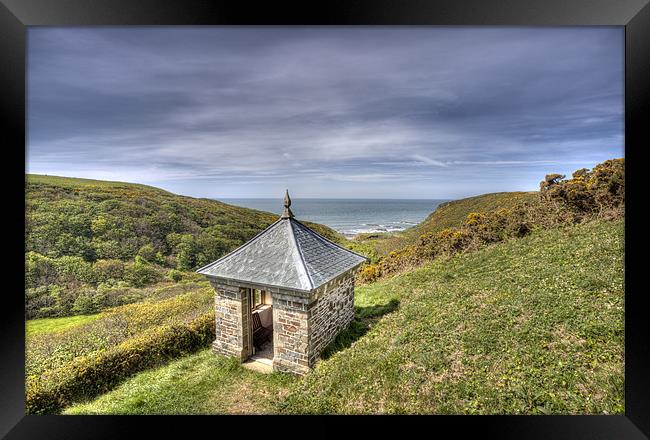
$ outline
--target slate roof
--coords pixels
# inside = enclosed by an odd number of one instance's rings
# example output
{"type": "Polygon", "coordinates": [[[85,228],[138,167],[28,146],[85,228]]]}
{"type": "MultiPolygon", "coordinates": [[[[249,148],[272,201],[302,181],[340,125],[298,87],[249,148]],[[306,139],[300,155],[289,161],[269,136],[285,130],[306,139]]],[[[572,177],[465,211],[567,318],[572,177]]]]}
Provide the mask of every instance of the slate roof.
{"type": "Polygon", "coordinates": [[[363,263],[367,258],[341,247],[325,238],[293,218],[293,215],[284,216],[249,241],[229,254],[201,268],[197,272],[208,276],[304,291],[310,291],[317,288],[341,274],[363,263]]]}

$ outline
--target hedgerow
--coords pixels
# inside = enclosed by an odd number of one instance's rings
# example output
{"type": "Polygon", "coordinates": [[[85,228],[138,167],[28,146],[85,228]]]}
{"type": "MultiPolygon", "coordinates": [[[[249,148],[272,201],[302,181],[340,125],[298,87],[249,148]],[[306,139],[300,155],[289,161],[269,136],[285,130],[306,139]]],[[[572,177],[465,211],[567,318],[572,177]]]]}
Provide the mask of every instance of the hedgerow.
{"type": "Polygon", "coordinates": [[[456,253],[476,249],[488,244],[526,235],[535,228],[544,228],[564,224],[572,224],[596,218],[618,219],[624,215],[625,200],[624,169],[624,159],[612,159],[595,166],[593,170],[583,169],[575,171],[570,179],[558,174],[547,175],[541,183],[539,196],[536,200],[519,202],[512,207],[484,213],[473,212],[468,215],[463,226],[447,228],[437,232],[422,234],[416,243],[391,253],[374,264],[365,265],[358,273],[357,278],[360,282],[371,282],[379,278],[399,273],[440,257],[450,256],[456,253]]]}
{"type": "Polygon", "coordinates": [[[138,372],[160,364],[165,361],[193,352],[208,345],[215,338],[214,312],[209,312],[186,324],[166,325],[150,329],[113,347],[84,356],[78,357],[61,367],[47,371],[40,375],[29,377],[26,384],[26,409],[29,414],[55,413],[76,400],[91,398],[109,390],[126,378],[138,372]]]}
{"type": "Polygon", "coordinates": [[[104,311],[98,318],[86,324],[59,332],[27,336],[25,367],[27,377],[39,376],[48,370],[56,369],[71,361],[76,357],[83,356],[115,346],[132,337],[159,326],[166,325],[185,324],[212,310],[214,294],[212,289],[206,281],[199,284],[191,282],[171,285],[153,290],[144,301],[117,307],[104,311]]]}

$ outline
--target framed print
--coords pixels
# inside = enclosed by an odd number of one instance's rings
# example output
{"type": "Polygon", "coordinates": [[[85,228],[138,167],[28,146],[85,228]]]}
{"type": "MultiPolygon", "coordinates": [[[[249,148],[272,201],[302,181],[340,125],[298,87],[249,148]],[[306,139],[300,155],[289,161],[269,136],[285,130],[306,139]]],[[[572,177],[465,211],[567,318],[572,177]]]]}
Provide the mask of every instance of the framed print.
{"type": "MultiPolygon", "coordinates": [[[[646,1],[496,2],[459,1],[331,2],[316,5],[264,4],[252,7],[231,2],[1,1],[0,47],[8,179],[7,240],[12,250],[5,272],[13,282],[4,297],[0,407],[0,433],[7,438],[112,438],[158,431],[176,436],[194,428],[219,435],[226,424],[238,430],[242,415],[271,415],[297,429],[313,427],[320,416],[403,415],[430,428],[502,438],[648,438],[648,330],[641,276],[640,208],[641,134],[647,124],[650,8],[646,1]]],[[[384,417],[347,419],[383,428],[384,417]]]]}

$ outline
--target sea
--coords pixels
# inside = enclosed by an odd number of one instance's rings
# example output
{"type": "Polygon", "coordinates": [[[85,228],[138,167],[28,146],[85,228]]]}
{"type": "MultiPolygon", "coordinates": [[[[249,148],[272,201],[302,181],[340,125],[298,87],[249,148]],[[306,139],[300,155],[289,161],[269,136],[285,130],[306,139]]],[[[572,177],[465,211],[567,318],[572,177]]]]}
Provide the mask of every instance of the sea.
{"type": "MultiPolygon", "coordinates": [[[[303,198],[301,199],[292,199],[291,209],[297,219],[326,225],[350,238],[360,233],[391,232],[401,231],[420,223],[442,203],[448,199],[326,199],[303,198]]],[[[275,213],[279,215],[283,212],[283,199],[243,198],[226,198],[219,200],[229,204],[275,213]]]]}

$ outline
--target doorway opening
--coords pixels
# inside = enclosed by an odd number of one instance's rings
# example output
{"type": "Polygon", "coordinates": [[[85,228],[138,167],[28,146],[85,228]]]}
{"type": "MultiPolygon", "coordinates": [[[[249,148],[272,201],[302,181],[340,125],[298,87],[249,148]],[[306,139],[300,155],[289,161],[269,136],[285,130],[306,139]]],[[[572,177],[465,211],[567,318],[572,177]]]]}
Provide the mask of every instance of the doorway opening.
{"type": "Polygon", "coordinates": [[[252,345],[252,354],[249,360],[271,368],[274,355],[273,344],[273,322],[272,297],[270,292],[260,289],[251,289],[249,291],[251,308],[250,309],[251,317],[250,321],[251,325],[252,345]]]}

